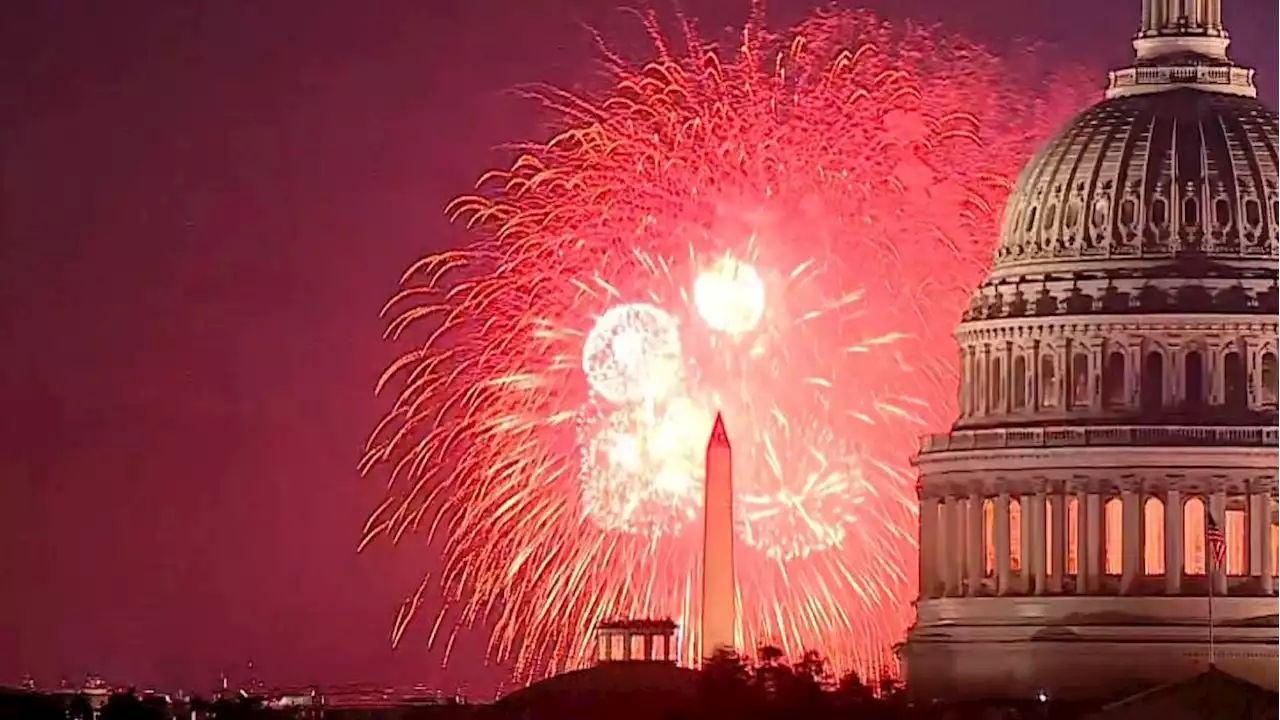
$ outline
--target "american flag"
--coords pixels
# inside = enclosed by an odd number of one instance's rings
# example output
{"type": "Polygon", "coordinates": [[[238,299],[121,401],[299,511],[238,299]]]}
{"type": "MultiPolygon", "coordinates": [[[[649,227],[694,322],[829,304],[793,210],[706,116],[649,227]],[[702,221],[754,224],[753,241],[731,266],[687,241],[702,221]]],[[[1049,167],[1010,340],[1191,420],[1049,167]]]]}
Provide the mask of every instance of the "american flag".
{"type": "Polygon", "coordinates": [[[1206,545],[1213,563],[1213,568],[1221,568],[1225,566],[1226,552],[1226,542],[1224,532],[1210,512],[1206,519],[1206,529],[1205,533],[1206,545]]]}

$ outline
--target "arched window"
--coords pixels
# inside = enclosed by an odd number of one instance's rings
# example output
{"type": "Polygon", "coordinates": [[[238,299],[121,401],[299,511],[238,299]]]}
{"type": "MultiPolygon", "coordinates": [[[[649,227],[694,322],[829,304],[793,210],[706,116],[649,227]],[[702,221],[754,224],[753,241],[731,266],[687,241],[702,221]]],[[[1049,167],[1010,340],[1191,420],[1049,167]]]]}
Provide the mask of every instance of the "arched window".
{"type": "Polygon", "coordinates": [[[1276,406],[1280,391],[1278,387],[1280,380],[1280,366],[1275,352],[1267,351],[1262,354],[1260,361],[1261,401],[1268,406],[1276,406]]]}
{"type": "Polygon", "coordinates": [[[1020,354],[1013,359],[1013,377],[1012,400],[1013,408],[1017,410],[1025,409],[1027,402],[1027,363],[1024,355],[1020,354]]]}
{"type": "Polygon", "coordinates": [[[1058,395],[1057,389],[1058,381],[1056,375],[1054,358],[1049,354],[1041,356],[1040,362],[1039,393],[1041,407],[1056,407],[1058,395]]]}
{"type": "Polygon", "coordinates": [[[1188,197],[1183,200],[1182,207],[1183,213],[1182,221],[1185,226],[1194,226],[1199,222],[1198,203],[1194,197],[1188,197]]]}
{"type": "Polygon", "coordinates": [[[1184,361],[1184,398],[1185,406],[1190,410],[1197,410],[1203,408],[1205,401],[1203,356],[1199,351],[1193,350],[1186,354],[1184,361]]]}
{"type": "Polygon", "coordinates": [[[1147,412],[1160,410],[1163,406],[1164,370],[1163,355],[1156,351],[1152,351],[1147,354],[1144,362],[1141,383],[1140,402],[1142,410],[1147,412]]]}
{"type": "Polygon", "coordinates": [[[1088,366],[1088,355],[1079,351],[1072,356],[1071,371],[1071,404],[1075,407],[1084,407],[1089,405],[1088,378],[1089,371],[1088,366]]]}
{"type": "Polygon", "coordinates": [[[1256,231],[1261,223],[1261,207],[1256,198],[1247,198],[1244,204],[1244,223],[1247,228],[1252,231],[1256,231]]]}
{"type": "Polygon", "coordinates": [[[1004,384],[1005,380],[1004,376],[1002,359],[999,356],[991,359],[991,371],[989,387],[989,410],[993,412],[998,412],[1003,409],[1004,389],[1004,384]]]}
{"type": "Polygon", "coordinates": [[[1164,530],[1165,519],[1164,503],[1158,498],[1147,498],[1144,504],[1144,563],[1146,575],[1163,575],[1165,571],[1165,563],[1164,530]]]}
{"type": "Polygon", "coordinates": [[[1121,500],[1117,497],[1112,497],[1105,501],[1103,509],[1104,533],[1104,573],[1110,575],[1119,575],[1122,571],[1123,547],[1123,509],[1121,500]]]}
{"type": "Polygon", "coordinates": [[[1125,356],[1123,352],[1116,350],[1108,354],[1103,373],[1103,384],[1104,402],[1109,406],[1115,406],[1123,404],[1125,399],[1125,356]]]}
{"type": "Polygon", "coordinates": [[[1224,392],[1226,404],[1228,408],[1237,410],[1246,408],[1248,403],[1245,366],[1242,355],[1233,349],[1224,356],[1223,364],[1224,392]]]}

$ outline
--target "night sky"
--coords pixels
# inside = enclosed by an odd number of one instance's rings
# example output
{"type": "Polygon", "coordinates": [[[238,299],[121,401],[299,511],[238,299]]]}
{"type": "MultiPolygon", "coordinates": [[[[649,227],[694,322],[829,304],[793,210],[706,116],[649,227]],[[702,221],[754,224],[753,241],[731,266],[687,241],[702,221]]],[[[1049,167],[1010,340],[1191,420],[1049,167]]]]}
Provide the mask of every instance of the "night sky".
{"type": "MultiPolygon", "coordinates": [[[[395,349],[381,341],[380,310],[410,260],[463,238],[443,220],[443,205],[501,157],[495,145],[542,134],[533,105],[506,91],[523,82],[588,83],[599,70],[585,23],[609,30],[626,22],[611,0],[152,0],[9,3],[0,23],[0,390],[6,410],[0,440],[0,685],[29,672],[45,685],[95,672],[117,681],[206,689],[222,671],[243,679],[247,661],[270,683],[370,681],[491,689],[500,670],[479,668],[485,633],[465,634],[448,669],[424,645],[428,623],[420,623],[396,652],[387,641],[397,604],[434,562],[427,548],[354,552],[365,517],[381,496],[381,480],[357,477],[359,449],[385,404],[372,395],[374,380],[395,349]]],[[[1124,63],[1138,19],[1136,0],[1036,0],[881,0],[869,4],[892,18],[935,21],[1000,47],[1021,36],[1053,42],[1064,55],[1100,68],[1124,63]]],[[[1276,104],[1277,3],[1272,0],[1226,0],[1235,60],[1259,69],[1264,98],[1276,104]]],[[[710,32],[744,19],[748,0],[684,1],[684,10],[710,32]]],[[[796,20],[807,7],[776,0],[769,13],[778,23],[796,20]]]]}

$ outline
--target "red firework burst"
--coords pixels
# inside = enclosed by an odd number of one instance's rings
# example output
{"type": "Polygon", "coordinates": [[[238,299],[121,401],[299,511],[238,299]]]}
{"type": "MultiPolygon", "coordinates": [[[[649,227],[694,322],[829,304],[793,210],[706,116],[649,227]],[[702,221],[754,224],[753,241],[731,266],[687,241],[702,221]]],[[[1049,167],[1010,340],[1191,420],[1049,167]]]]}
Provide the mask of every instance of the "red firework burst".
{"type": "MultiPolygon", "coordinates": [[[[562,669],[588,659],[592,627],[608,617],[670,615],[697,632],[698,533],[689,529],[700,513],[700,453],[714,408],[723,410],[733,434],[741,543],[738,559],[744,649],[770,642],[791,653],[820,648],[840,670],[881,668],[909,619],[914,589],[914,491],[908,464],[918,434],[943,426],[951,416],[954,372],[950,330],[990,257],[1010,179],[1049,130],[1085,103],[1090,86],[1074,74],[1043,85],[1028,54],[1002,59],[963,39],[920,28],[896,28],[866,13],[822,13],[779,35],[751,21],[731,53],[706,45],[686,22],[678,47],[647,17],[656,59],[640,68],[605,50],[613,90],[597,98],[544,88],[532,93],[563,120],[562,131],[545,143],[530,145],[510,168],[483,176],[479,193],[456,200],[451,210],[480,236],[472,247],[425,258],[405,273],[405,287],[388,305],[392,338],[414,327],[421,342],[389,367],[378,388],[396,393],[396,403],[371,438],[363,469],[389,466],[389,495],[368,521],[365,542],[385,534],[397,541],[426,518],[431,533],[446,527],[443,613],[459,609],[461,624],[489,622],[493,655],[525,671],[562,669]]],[[[403,606],[393,634],[396,642],[421,603],[422,589],[403,606]]]]}

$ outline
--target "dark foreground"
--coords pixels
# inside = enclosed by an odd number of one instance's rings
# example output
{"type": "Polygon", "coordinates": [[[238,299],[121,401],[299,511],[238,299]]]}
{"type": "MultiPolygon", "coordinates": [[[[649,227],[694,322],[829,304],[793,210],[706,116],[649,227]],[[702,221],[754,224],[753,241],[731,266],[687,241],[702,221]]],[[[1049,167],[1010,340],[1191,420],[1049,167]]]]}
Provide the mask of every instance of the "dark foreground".
{"type": "Polygon", "coordinates": [[[268,720],[596,720],[780,720],[784,718],[884,720],[1015,720],[1080,718],[1162,720],[1202,719],[1227,720],[1277,720],[1278,694],[1214,670],[1177,684],[1155,688],[1131,697],[1084,704],[1062,703],[1046,696],[1009,701],[951,704],[913,701],[900,685],[888,678],[869,684],[854,675],[835,680],[815,652],[790,665],[777,652],[765,647],[758,662],[750,664],[734,656],[722,656],[697,672],[660,663],[612,663],[559,676],[516,692],[491,704],[429,701],[357,707],[339,707],[314,694],[309,698],[275,698],[236,693],[214,699],[175,699],[160,695],[141,696],[127,691],[96,699],[82,694],[0,690],[0,720],[268,720]]]}

